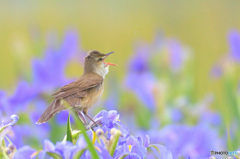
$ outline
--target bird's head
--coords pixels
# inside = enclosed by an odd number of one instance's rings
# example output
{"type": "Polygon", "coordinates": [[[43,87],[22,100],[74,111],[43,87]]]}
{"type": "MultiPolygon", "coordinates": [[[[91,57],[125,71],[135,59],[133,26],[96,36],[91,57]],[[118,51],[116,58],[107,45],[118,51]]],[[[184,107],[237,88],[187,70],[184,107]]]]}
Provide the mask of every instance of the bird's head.
{"type": "Polygon", "coordinates": [[[93,51],[89,51],[88,56],[85,57],[84,66],[84,73],[94,72],[102,76],[103,78],[108,73],[109,65],[113,66],[117,66],[117,65],[112,63],[108,63],[104,61],[110,54],[115,53],[113,52],[109,52],[111,53],[104,54],[96,50],[91,50],[93,51]]]}

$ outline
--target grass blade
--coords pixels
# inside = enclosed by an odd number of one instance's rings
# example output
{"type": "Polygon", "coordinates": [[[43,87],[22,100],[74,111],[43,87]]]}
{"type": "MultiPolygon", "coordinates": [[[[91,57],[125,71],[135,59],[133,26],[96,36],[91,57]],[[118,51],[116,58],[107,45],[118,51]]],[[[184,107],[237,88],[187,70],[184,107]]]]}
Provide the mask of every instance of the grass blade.
{"type": "Polygon", "coordinates": [[[98,154],[87,134],[84,126],[80,120],[78,118],[76,114],[76,113],[73,112],[71,108],[67,102],[63,100],[64,102],[63,101],[65,108],[66,108],[70,111],[73,116],[76,123],[83,135],[88,147],[89,152],[90,150],[91,156],[92,158],[96,159],[100,159],[98,154]]]}
{"type": "Polygon", "coordinates": [[[72,133],[70,119],[70,113],[69,113],[67,125],[67,141],[68,141],[72,142],[72,133]]]}
{"type": "Polygon", "coordinates": [[[61,159],[63,158],[59,155],[55,153],[51,152],[47,152],[47,153],[49,156],[54,158],[55,159],[61,159]]]}
{"type": "Polygon", "coordinates": [[[122,133],[118,130],[117,129],[114,135],[114,138],[110,148],[110,155],[113,157],[114,154],[118,143],[119,138],[121,134],[122,133]]]}
{"type": "Polygon", "coordinates": [[[77,125],[80,129],[80,131],[81,131],[88,146],[88,148],[91,154],[92,158],[96,159],[100,159],[97,153],[95,148],[94,147],[94,146],[91,141],[87,134],[84,126],[78,118],[75,113],[72,113],[73,116],[75,120],[77,125]]]}
{"type": "Polygon", "coordinates": [[[78,153],[77,151],[73,157],[73,159],[79,159],[83,154],[85,150],[86,152],[86,148],[85,148],[81,150],[78,151],[78,153]]]}

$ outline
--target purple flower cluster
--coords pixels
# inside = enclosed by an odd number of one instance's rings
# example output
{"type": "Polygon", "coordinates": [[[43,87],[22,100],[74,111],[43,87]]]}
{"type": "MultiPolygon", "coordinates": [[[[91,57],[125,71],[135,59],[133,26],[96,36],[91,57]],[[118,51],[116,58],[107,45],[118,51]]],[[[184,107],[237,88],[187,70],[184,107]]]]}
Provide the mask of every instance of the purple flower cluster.
{"type": "Polygon", "coordinates": [[[229,40],[230,50],[230,55],[235,61],[239,63],[240,61],[240,34],[237,30],[233,30],[231,31],[230,31],[228,36],[229,40]]]}
{"type": "Polygon", "coordinates": [[[33,68],[33,80],[34,86],[36,86],[38,91],[49,91],[55,90],[57,86],[58,87],[66,84],[70,82],[71,80],[66,79],[65,72],[64,74],[66,66],[70,60],[74,57],[78,50],[77,51],[78,42],[76,34],[73,32],[68,32],[65,37],[63,42],[60,48],[54,48],[51,45],[47,47],[45,55],[44,60],[35,59],[32,64],[33,68]]]}
{"type": "MultiPolygon", "coordinates": [[[[49,136],[49,123],[42,126],[36,126],[35,123],[38,119],[46,107],[48,105],[46,101],[48,100],[45,94],[49,94],[49,92],[54,90],[59,87],[72,81],[74,81],[66,78],[65,73],[65,69],[69,62],[73,59],[77,59],[76,57],[79,50],[78,47],[78,41],[77,34],[72,31],[68,31],[65,36],[63,41],[59,48],[53,45],[52,41],[47,44],[47,48],[45,52],[45,56],[43,60],[38,59],[34,59],[32,63],[32,81],[28,83],[24,81],[20,81],[16,89],[12,95],[8,96],[4,91],[0,91],[0,116],[2,121],[10,115],[15,114],[29,116],[31,119],[24,119],[23,124],[18,125],[13,128],[13,134],[8,137],[16,143],[14,144],[18,147],[22,146],[27,139],[31,137],[36,138],[39,142],[41,141],[49,136]],[[24,140],[19,140],[20,137],[24,140]]],[[[59,123],[62,123],[62,116],[65,116],[66,112],[64,112],[57,116],[59,123]]]]}
{"type": "Polygon", "coordinates": [[[136,53],[131,59],[129,63],[129,70],[126,77],[126,84],[130,89],[134,91],[134,92],[137,96],[143,103],[145,105],[151,110],[153,111],[156,107],[156,102],[154,98],[154,93],[153,95],[155,84],[156,84],[156,80],[153,74],[150,70],[149,66],[150,50],[147,46],[137,47],[136,53]]]}
{"type": "MultiPolygon", "coordinates": [[[[145,131],[144,134],[137,136],[130,135],[130,127],[139,128],[136,123],[130,122],[135,126],[124,125],[120,120],[120,115],[115,111],[100,111],[94,118],[98,126],[94,127],[94,132],[88,129],[87,134],[92,140],[99,156],[104,159],[125,157],[125,159],[159,158],[166,159],[171,159],[173,151],[174,157],[199,158],[208,157],[211,150],[218,150],[225,149],[222,145],[226,144],[219,137],[215,129],[221,126],[221,117],[216,113],[197,109],[205,106],[201,103],[193,108],[176,107],[173,105],[175,94],[179,95],[179,89],[183,95],[190,90],[186,91],[184,86],[189,86],[188,80],[180,80],[185,76],[184,68],[187,57],[185,48],[176,39],[166,39],[158,38],[150,45],[143,44],[135,48],[135,53],[129,62],[129,66],[125,80],[126,85],[151,112],[151,116],[149,121],[155,121],[155,125],[151,127],[151,131],[145,131]],[[161,123],[172,121],[174,125],[166,126],[161,130],[152,130],[155,128],[160,128],[159,119],[156,117],[160,111],[157,111],[160,107],[165,109],[161,113],[166,116],[161,116],[161,123]],[[195,126],[190,126],[186,124],[186,118],[192,119],[194,115],[197,125],[195,126]],[[114,147],[114,142],[118,141],[115,148],[114,147]]],[[[39,126],[34,124],[47,106],[47,99],[46,94],[48,94],[57,88],[66,84],[73,80],[65,77],[65,70],[69,62],[79,56],[75,53],[79,52],[77,35],[73,32],[67,32],[63,42],[59,48],[49,42],[45,53],[44,59],[34,59],[32,63],[32,81],[29,83],[21,81],[13,94],[8,97],[5,92],[0,91],[0,114],[1,120],[7,121],[2,125],[10,124],[11,126],[17,119],[15,116],[10,123],[6,118],[12,114],[19,114],[20,120],[24,120],[20,124],[10,128],[14,132],[6,134],[18,149],[14,156],[15,159],[26,158],[38,158],[40,159],[51,158],[55,155],[56,158],[73,158],[80,154],[83,159],[91,158],[91,154],[85,141],[83,134],[79,136],[76,141],[72,143],[64,140],[55,144],[49,140],[45,140],[49,137],[50,126],[49,123],[39,126]],[[43,148],[39,150],[34,149],[29,146],[22,146],[26,144],[25,139],[36,138],[38,142],[43,142],[43,148]]],[[[233,31],[229,34],[230,52],[230,58],[239,63],[240,36],[237,31],[233,31]]],[[[62,125],[66,123],[68,113],[66,111],[59,114],[55,118],[58,124],[62,125]]],[[[117,104],[117,98],[115,93],[113,97],[109,99],[106,104],[108,108],[112,107],[117,104]]],[[[214,69],[214,74],[221,76],[223,72],[222,68],[217,65],[214,69]]]]}
{"type": "MultiPolygon", "coordinates": [[[[150,144],[150,136],[137,137],[130,135],[125,126],[120,122],[119,118],[119,114],[115,111],[108,111],[103,110],[96,115],[94,119],[100,124],[96,129],[94,133],[91,129],[87,131],[88,136],[93,139],[93,142],[96,149],[100,158],[108,159],[115,158],[119,158],[124,155],[128,159],[142,159],[147,156],[151,156],[147,150],[148,147],[150,147],[153,153],[158,157],[160,156],[161,159],[172,159],[172,154],[164,146],[155,144],[153,145],[150,144]],[[113,146],[115,141],[117,141],[115,151],[111,156],[111,149],[113,146]],[[119,139],[115,140],[119,132],[119,139]]],[[[44,143],[43,149],[39,151],[35,150],[28,146],[24,146],[17,151],[13,159],[28,158],[34,158],[38,156],[39,159],[47,158],[53,155],[58,156],[61,158],[73,158],[81,152],[82,152],[80,158],[85,159],[90,159],[91,155],[87,147],[85,140],[81,134],[75,144],[68,141],[57,142],[55,146],[50,140],[45,140],[44,143]]]]}
{"type": "Polygon", "coordinates": [[[229,73],[230,72],[236,67],[234,64],[239,64],[240,60],[240,34],[238,30],[231,30],[228,35],[228,37],[229,49],[228,54],[225,55],[218,60],[216,64],[214,64],[212,68],[210,73],[212,77],[217,78],[218,78],[229,73]]]}
{"type": "Polygon", "coordinates": [[[147,108],[153,112],[157,106],[157,102],[156,95],[161,84],[159,79],[156,77],[160,75],[165,78],[172,73],[174,75],[179,74],[183,71],[186,61],[189,56],[187,49],[183,46],[181,44],[178,40],[174,39],[165,39],[157,37],[155,41],[151,44],[147,45],[148,44],[141,44],[136,47],[133,55],[129,61],[129,65],[127,73],[125,80],[125,83],[128,88],[133,91],[138,98],[147,108]]]}
{"type": "Polygon", "coordinates": [[[196,125],[198,126],[176,125],[170,125],[172,126],[167,126],[159,131],[151,130],[153,131],[146,132],[144,133],[148,133],[151,138],[151,142],[154,143],[160,143],[166,145],[173,154],[174,159],[175,158],[181,157],[188,158],[201,158],[208,157],[210,153],[210,151],[215,150],[220,150],[225,149],[227,148],[222,145],[226,145],[223,140],[219,139],[218,132],[211,127],[210,126],[196,125]]]}
{"type": "Polygon", "coordinates": [[[145,158],[147,153],[147,147],[149,146],[150,140],[149,136],[145,136],[144,138],[140,137],[138,137],[130,136],[126,138],[125,142],[122,143],[116,150],[115,155],[117,158],[122,156],[126,154],[130,157],[128,158],[145,158]]]}

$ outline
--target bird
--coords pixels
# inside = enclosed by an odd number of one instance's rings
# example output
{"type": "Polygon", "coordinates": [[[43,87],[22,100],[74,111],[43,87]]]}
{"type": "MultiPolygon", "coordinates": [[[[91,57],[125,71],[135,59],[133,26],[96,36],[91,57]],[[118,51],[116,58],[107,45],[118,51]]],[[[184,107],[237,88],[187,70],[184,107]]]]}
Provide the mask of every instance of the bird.
{"type": "Polygon", "coordinates": [[[67,109],[66,104],[75,112],[83,123],[83,124],[88,125],[87,121],[85,117],[89,118],[94,124],[94,120],[88,115],[88,110],[95,105],[98,100],[102,94],[104,89],[104,81],[105,77],[109,71],[109,66],[117,66],[116,64],[110,63],[105,62],[105,59],[114,52],[110,52],[106,54],[100,52],[96,50],[93,50],[88,52],[88,53],[84,60],[84,69],[82,74],[79,79],[66,85],[62,87],[57,91],[51,95],[53,100],[44,112],[40,117],[36,124],[41,124],[46,122],[52,118],[56,114],[67,109]]]}

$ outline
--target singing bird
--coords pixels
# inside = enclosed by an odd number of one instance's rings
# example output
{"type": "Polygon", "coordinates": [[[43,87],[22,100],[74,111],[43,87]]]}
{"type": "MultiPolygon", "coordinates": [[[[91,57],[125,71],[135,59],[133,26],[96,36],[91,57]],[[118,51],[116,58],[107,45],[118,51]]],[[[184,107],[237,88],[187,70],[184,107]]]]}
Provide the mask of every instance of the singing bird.
{"type": "Polygon", "coordinates": [[[90,120],[94,122],[87,114],[89,108],[90,108],[97,102],[99,98],[102,94],[104,89],[104,79],[109,70],[109,65],[116,66],[116,65],[111,63],[107,63],[104,61],[112,52],[105,54],[95,50],[89,52],[84,61],[84,71],[82,76],[76,81],[68,84],[64,86],[54,93],[52,96],[54,100],[52,102],[38,120],[37,124],[41,124],[46,122],[54,116],[55,114],[67,109],[64,103],[66,102],[78,115],[84,124],[88,124],[87,123],[85,116],[89,118],[90,120]]]}

